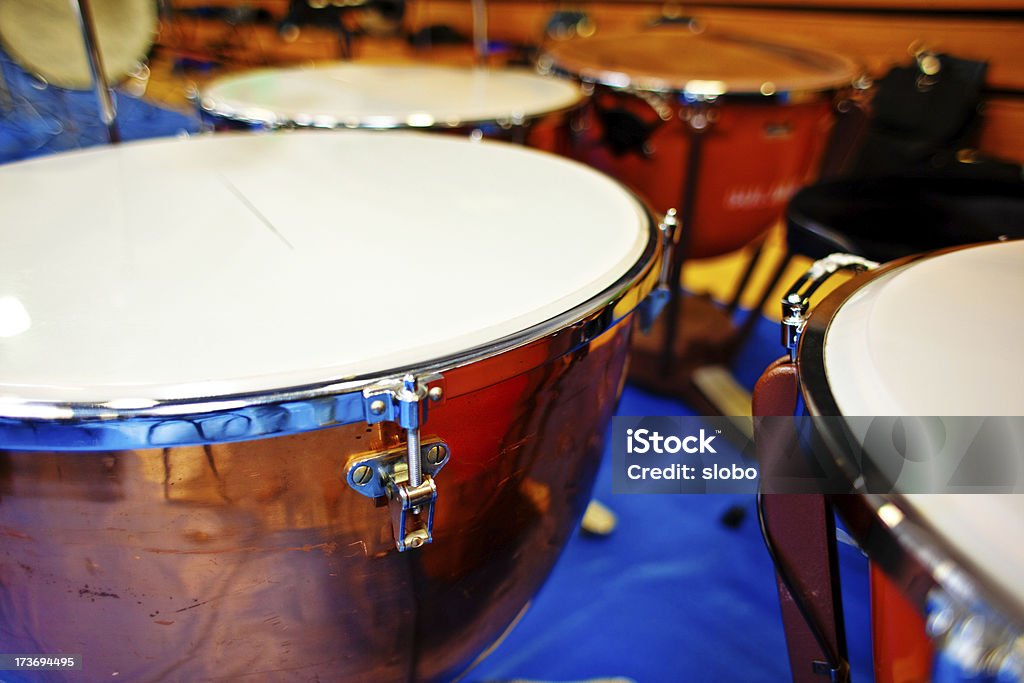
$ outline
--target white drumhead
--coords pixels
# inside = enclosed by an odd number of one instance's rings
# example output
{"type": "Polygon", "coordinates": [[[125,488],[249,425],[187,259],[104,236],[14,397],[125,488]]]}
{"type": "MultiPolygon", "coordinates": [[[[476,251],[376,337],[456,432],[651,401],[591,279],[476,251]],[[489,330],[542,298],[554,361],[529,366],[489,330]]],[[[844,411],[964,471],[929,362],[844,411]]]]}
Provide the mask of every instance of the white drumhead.
{"type": "Polygon", "coordinates": [[[828,384],[842,415],[918,415],[929,416],[1024,415],[1024,359],[1020,356],[1024,334],[1024,240],[964,249],[921,260],[867,283],[842,305],[826,331],[824,358],[828,384]]]}
{"type": "Polygon", "coordinates": [[[981,573],[1005,594],[1011,596],[1016,603],[1012,608],[1018,612],[1024,609],[1024,549],[1018,541],[1024,536],[1024,494],[912,494],[904,496],[904,502],[914,517],[924,520],[946,545],[954,548],[971,563],[973,571],[981,573]]]}
{"type": "MultiPolygon", "coordinates": [[[[920,260],[869,282],[842,305],[825,334],[825,365],[830,390],[843,415],[907,415],[934,416],[1024,415],[1024,360],[1020,354],[1024,337],[1024,242],[1018,241],[964,249],[920,260]]],[[[946,547],[955,548],[979,573],[1017,601],[1016,609],[1024,609],[1024,551],[1015,540],[1024,537],[1024,495],[1010,494],[906,494],[901,499],[912,516],[924,521],[946,547]]]]}
{"type": "Polygon", "coordinates": [[[579,164],[516,146],[431,135],[345,131],[211,136],[96,149],[0,167],[0,203],[5,209],[0,244],[0,411],[5,401],[110,402],[120,405],[274,390],[377,373],[456,354],[537,325],[597,296],[636,265],[647,246],[649,223],[644,208],[612,180],[579,164]]]}
{"type": "Polygon", "coordinates": [[[200,103],[203,109],[228,118],[274,125],[292,123],[305,126],[374,128],[454,126],[486,122],[514,123],[571,107],[582,98],[579,89],[571,83],[522,70],[500,70],[435,66],[332,64],[313,68],[266,69],[216,79],[201,92],[200,103]]]}

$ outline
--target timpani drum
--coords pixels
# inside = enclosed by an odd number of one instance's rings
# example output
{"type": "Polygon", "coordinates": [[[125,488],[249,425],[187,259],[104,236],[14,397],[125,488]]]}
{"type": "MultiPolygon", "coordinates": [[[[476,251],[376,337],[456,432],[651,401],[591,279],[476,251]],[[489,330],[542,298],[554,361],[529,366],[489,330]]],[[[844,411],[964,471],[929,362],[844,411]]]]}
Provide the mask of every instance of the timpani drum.
{"type": "Polygon", "coordinates": [[[568,112],[579,105],[583,94],[574,84],[543,77],[525,70],[406,65],[343,64],[326,64],[313,68],[288,68],[266,69],[221,77],[201,89],[197,101],[202,115],[216,127],[252,126],[273,128],[290,127],[390,129],[404,128],[431,129],[481,133],[547,147],[568,112]]]}
{"type": "Polygon", "coordinates": [[[515,146],[413,133],[219,135],[83,151],[0,168],[0,197],[7,213],[0,239],[0,529],[0,631],[9,653],[80,653],[89,680],[167,681],[208,679],[374,681],[448,680],[467,667],[512,624],[544,579],[588,501],[607,426],[621,389],[633,312],[657,281],[661,246],[645,208],[612,180],[566,159],[515,146]]]}
{"type": "MultiPolygon", "coordinates": [[[[1024,416],[1024,362],[1020,353],[1024,330],[1024,240],[965,247],[904,259],[848,281],[815,305],[805,321],[801,310],[787,322],[800,328],[797,363],[802,395],[810,414],[852,416],[1024,416]]],[[[872,589],[876,682],[887,683],[933,680],[945,683],[972,681],[1024,681],[1024,556],[1019,539],[1024,538],[1024,496],[1018,492],[1024,436],[1012,431],[1008,447],[1016,456],[1018,483],[1001,478],[982,492],[933,494],[902,492],[835,497],[835,504],[875,564],[872,589]],[[937,654],[933,662],[930,638],[937,654]]],[[[834,433],[836,422],[822,421],[827,443],[849,437],[834,433]]],[[[953,490],[972,490],[967,483],[953,490]]]]}
{"type": "Polygon", "coordinates": [[[730,34],[662,26],[639,33],[570,40],[553,44],[538,62],[542,71],[571,75],[594,93],[577,127],[573,155],[621,180],[660,211],[679,207],[686,230],[685,256],[692,258],[714,256],[738,249],[756,238],[779,217],[789,197],[814,176],[833,117],[834,93],[851,85],[857,73],[852,63],[841,57],[730,34]]]}

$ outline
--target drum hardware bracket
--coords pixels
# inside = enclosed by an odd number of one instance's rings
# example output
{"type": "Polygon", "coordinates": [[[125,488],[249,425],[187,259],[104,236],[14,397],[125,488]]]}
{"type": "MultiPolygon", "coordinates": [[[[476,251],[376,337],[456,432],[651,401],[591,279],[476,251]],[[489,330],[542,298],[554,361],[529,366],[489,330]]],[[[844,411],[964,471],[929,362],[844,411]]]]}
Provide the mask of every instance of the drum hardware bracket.
{"type": "Polygon", "coordinates": [[[846,113],[854,109],[866,111],[872,94],[873,80],[866,74],[862,74],[851,83],[849,87],[842,90],[837,94],[834,100],[834,109],[840,113],[846,113]]]}
{"type": "Polygon", "coordinates": [[[782,300],[782,345],[789,350],[792,361],[796,361],[799,340],[807,320],[807,314],[811,297],[818,288],[836,272],[847,270],[858,272],[877,268],[879,264],[859,256],[842,253],[834,253],[813,263],[809,269],[790,289],[782,300]]]}
{"type": "Polygon", "coordinates": [[[391,461],[404,455],[404,474],[400,474],[400,467],[392,466],[382,471],[368,463],[357,464],[350,468],[347,478],[350,485],[361,493],[375,498],[380,496],[369,493],[367,477],[381,483],[388,498],[397,548],[400,552],[432,542],[432,529],[437,488],[432,477],[451,454],[446,444],[432,444],[424,451],[420,442],[420,427],[427,420],[427,404],[441,402],[445,397],[444,378],[439,374],[435,373],[418,377],[408,374],[402,377],[385,380],[362,390],[365,421],[369,424],[389,421],[398,423],[406,432],[406,447],[392,455],[391,461]],[[419,525],[410,531],[412,519],[417,518],[419,525]],[[378,476],[370,476],[375,468],[378,476]],[[443,446],[443,456],[438,449],[443,446]]]}
{"type": "Polygon", "coordinates": [[[920,72],[916,80],[916,87],[921,92],[926,92],[932,89],[939,81],[941,77],[942,63],[938,54],[931,50],[918,45],[911,44],[911,51],[914,57],[919,71],[920,72]]]}
{"type": "Polygon", "coordinates": [[[651,291],[639,308],[640,324],[642,331],[648,332],[671,298],[671,273],[672,255],[678,242],[680,229],[676,209],[670,208],[658,226],[662,247],[662,257],[659,277],[657,286],[651,291]]]}
{"type": "Polygon", "coordinates": [[[403,447],[382,452],[369,454],[356,458],[349,464],[345,478],[349,486],[361,495],[374,499],[386,497],[391,516],[391,521],[397,548],[400,552],[432,542],[432,530],[437,488],[434,478],[450,459],[450,449],[446,442],[436,440],[420,444],[421,482],[418,486],[411,486],[409,480],[408,448],[403,447]],[[415,527],[410,523],[418,516],[420,524],[415,527]]]}
{"type": "Polygon", "coordinates": [[[651,91],[635,88],[625,89],[625,91],[643,101],[654,111],[661,121],[668,121],[672,120],[674,112],[669,99],[664,95],[651,91]]]}
{"type": "Polygon", "coordinates": [[[405,429],[418,429],[421,423],[426,421],[427,411],[427,403],[423,399],[428,398],[435,404],[443,402],[445,395],[445,384],[443,376],[437,373],[415,377],[411,375],[381,381],[363,389],[364,418],[368,424],[390,421],[398,422],[405,429]]]}
{"type": "Polygon", "coordinates": [[[947,668],[951,666],[964,675],[964,680],[976,680],[979,673],[986,676],[1008,675],[1007,680],[1024,680],[1024,647],[1019,634],[994,620],[981,615],[957,601],[940,588],[933,588],[926,599],[927,633],[934,642],[939,656],[945,660],[947,668]]]}
{"type": "Polygon", "coordinates": [[[849,680],[849,674],[848,667],[835,668],[827,662],[823,661],[814,661],[812,665],[814,673],[821,676],[827,676],[830,683],[847,683],[849,680]]]}
{"type": "Polygon", "coordinates": [[[715,89],[723,86],[715,82],[693,81],[687,84],[687,89],[680,97],[682,108],[680,112],[680,117],[687,125],[691,135],[700,135],[708,132],[709,128],[718,121],[718,112],[716,108],[718,94],[715,89]],[[691,86],[695,90],[690,90],[691,86]]]}

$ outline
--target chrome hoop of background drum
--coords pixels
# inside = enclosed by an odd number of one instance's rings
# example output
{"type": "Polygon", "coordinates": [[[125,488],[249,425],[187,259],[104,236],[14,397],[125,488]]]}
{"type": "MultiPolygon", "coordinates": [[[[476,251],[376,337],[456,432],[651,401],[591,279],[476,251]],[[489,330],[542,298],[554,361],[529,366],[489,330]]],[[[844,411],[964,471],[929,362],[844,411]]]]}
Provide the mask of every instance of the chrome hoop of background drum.
{"type": "Polygon", "coordinates": [[[227,135],[122,146],[10,165],[0,170],[0,194],[11,218],[3,232],[0,434],[0,526],[6,540],[0,560],[0,626],[11,651],[82,652],[90,676],[138,681],[230,677],[350,680],[447,680],[465,668],[513,622],[542,581],[588,500],[607,425],[622,384],[633,311],[657,280],[660,248],[646,210],[611,180],[563,159],[521,148],[437,136],[353,134],[227,135]],[[423,480],[437,498],[412,490],[408,444],[419,442],[423,480]],[[408,533],[432,532],[433,544],[399,553],[394,539],[403,522],[408,533]],[[61,206],[35,199],[57,186],[68,191],[61,206]],[[186,208],[166,199],[184,193],[194,199],[186,208]]]}
{"type": "MultiPolygon", "coordinates": [[[[1024,333],[1024,240],[954,249],[903,259],[845,283],[816,305],[808,318],[802,310],[788,321],[799,333],[798,369],[803,397],[810,412],[816,415],[998,416],[1024,414],[1020,388],[1024,378],[1024,366],[1019,357],[1019,343],[1024,333]]],[[[932,679],[940,681],[1024,681],[1024,559],[1015,540],[1024,535],[1024,496],[1017,494],[953,494],[931,495],[903,493],[886,495],[836,496],[833,501],[876,565],[889,576],[873,571],[874,640],[877,682],[932,679]],[[929,637],[938,653],[933,663],[929,637]]],[[[835,443],[848,435],[824,434],[835,443]]]]}
{"type": "Polygon", "coordinates": [[[216,127],[412,129],[448,130],[467,134],[476,130],[489,137],[503,137],[545,148],[554,147],[553,130],[561,125],[566,114],[580,105],[582,94],[574,85],[525,71],[434,66],[345,64],[303,68],[266,69],[218,78],[202,89],[196,98],[201,114],[216,127]]]}
{"type": "Polygon", "coordinates": [[[572,40],[553,44],[538,62],[542,71],[564,74],[581,81],[594,95],[575,139],[575,156],[609,173],[646,198],[658,211],[677,206],[686,227],[685,258],[700,258],[727,253],[750,243],[779,217],[787,199],[813,176],[831,125],[833,93],[851,85],[857,73],[851,63],[839,57],[735,35],[662,26],[641,33],[572,40]]]}

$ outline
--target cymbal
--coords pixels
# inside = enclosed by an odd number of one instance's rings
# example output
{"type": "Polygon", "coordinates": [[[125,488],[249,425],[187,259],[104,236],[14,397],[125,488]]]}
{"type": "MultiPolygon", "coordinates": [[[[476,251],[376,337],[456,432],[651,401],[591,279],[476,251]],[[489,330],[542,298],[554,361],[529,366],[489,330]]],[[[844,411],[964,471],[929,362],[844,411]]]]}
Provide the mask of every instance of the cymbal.
{"type": "MultiPolygon", "coordinates": [[[[26,70],[57,86],[73,89],[90,89],[93,85],[80,27],[70,0],[3,0],[0,4],[0,44],[26,70]]],[[[118,83],[136,69],[149,51],[157,32],[157,8],[154,0],[89,0],[105,73],[109,83],[118,83]]]]}

